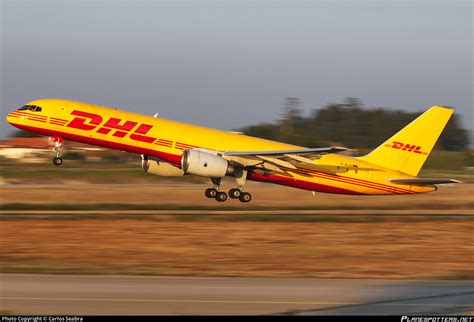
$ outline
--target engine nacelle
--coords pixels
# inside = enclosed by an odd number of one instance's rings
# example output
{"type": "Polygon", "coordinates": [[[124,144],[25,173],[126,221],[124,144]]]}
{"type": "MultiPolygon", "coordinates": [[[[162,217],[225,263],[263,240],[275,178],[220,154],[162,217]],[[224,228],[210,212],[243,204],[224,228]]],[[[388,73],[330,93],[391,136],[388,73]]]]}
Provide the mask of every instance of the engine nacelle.
{"type": "Polygon", "coordinates": [[[154,159],[150,158],[147,156],[142,155],[142,168],[144,172],[150,173],[156,175],[167,177],[180,177],[184,175],[184,171],[173,165],[169,163],[154,159]]]}
{"type": "Polygon", "coordinates": [[[230,175],[234,172],[234,168],[230,165],[228,161],[220,156],[210,153],[199,150],[185,150],[183,153],[181,162],[182,168],[186,174],[191,174],[204,177],[215,178],[221,178],[226,175],[230,175]]]}

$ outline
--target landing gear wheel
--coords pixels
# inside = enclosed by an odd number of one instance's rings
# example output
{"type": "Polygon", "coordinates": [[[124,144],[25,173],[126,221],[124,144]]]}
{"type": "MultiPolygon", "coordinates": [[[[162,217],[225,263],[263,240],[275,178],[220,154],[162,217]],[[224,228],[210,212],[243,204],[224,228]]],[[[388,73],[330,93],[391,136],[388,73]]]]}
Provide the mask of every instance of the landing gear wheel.
{"type": "Polygon", "coordinates": [[[239,200],[244,203],[246,203],[250,202],[252,198],[250,193],[248,193],[244,192],[240,194],[239,200]]]}
{"type": "Polygon", "coordinates": [[[208,198],[216,198],[217,194],[218,196],[218,191],[214,188],[209,188],[205,190],[205,196],[208,198]]]}
{"type": "Polygon", "coordinates": [[[233,199],[238,199],[240,197],[241,193],[242,192],[238,189],[233,188],[235,189],[230,189],[229,192],[229,197],[233,199]]]}
{"type": "Polygon", "coordinates": [[[59,166],[63,163],[63,159],[60,157],[54,157],[52,161],[54,165],[59,166]]]}
{"type": "Polygon", "coordinates": [[[226,201],[228,197],[226,193],[224,192],[218,192],[215,198],[218,202],[222,202],[226,201]]]}

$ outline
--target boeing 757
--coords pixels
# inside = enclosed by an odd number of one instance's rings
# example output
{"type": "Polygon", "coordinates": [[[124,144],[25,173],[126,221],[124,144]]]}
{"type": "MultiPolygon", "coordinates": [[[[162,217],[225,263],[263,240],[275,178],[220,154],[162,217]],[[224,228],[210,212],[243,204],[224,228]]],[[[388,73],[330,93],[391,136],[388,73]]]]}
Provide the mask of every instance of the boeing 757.
{"type": "Polygon", "coordinates": [[[205,190],[205,196],[223,202],[230,198],[250,203],[252,197],[244,188],[247,180],[266,182],[317,192],[353,195],[386,195],[415,194],[436,191],[436,184],[459,182],[451,179],[417,178],[418,174],[451,116],[454,110],[445,107],[433,106],[374,150],[362,157],[351,157],[340,153],[347,149],[342,147],[307,148],[248,136],[232,132],[217,130],[95,105],[60,99],[44,99],[30,102],[7,115],[7,121],[17,128],[50,137],[55,144],[53,164],[59,166],[64,162],[61,156],[64,140],[74,141],[134,153],[142,156],[142,170],[151,174],[168,177],[180,177],[186,175],[193,175],[210,178],[213,186],[205,190]],[[226,193],[220,189],[221,181],[225,176],[235,178],[235,186],[226,193]]]}

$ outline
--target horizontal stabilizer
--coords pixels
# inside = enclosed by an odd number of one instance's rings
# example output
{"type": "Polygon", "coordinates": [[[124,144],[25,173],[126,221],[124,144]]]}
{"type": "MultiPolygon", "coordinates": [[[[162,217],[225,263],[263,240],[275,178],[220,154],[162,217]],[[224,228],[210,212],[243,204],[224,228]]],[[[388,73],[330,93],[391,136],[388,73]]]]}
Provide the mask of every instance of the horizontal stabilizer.
{"type": "Polygon", "coordinates": [[[411,179],[389,179],[389,181],[396,184],[411,185],[429,185],[442,184],[457,183],[461,183],[461,181],[456,180],[452,179],[432,178],[413,178],[411,179]]]}

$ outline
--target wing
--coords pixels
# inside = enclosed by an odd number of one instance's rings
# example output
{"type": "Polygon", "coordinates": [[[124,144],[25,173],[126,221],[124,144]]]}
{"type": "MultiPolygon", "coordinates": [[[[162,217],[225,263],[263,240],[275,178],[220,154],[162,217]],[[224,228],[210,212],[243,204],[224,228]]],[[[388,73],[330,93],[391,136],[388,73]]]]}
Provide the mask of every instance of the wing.
{"type": "Polygon", "coordinates": [[[461,181],[456,180],[452,179],[430,178],[412,178],[410,179],[389,179],[389,181],[396,184],[409,185],[427,185],[442,184],[457,183],[461,183],[461,181]]]}
{"type": "Polygon", "coordinates": [[[326,147],[324,148],[310,148],[294,150],[276,150],[254,151],[230,151],[224,152],[224,155],[233,156],[252,156],[257,155],[274,156],[278,156],[286,154],[305,156],[318,155],[326,153],[334,153],[344,151],[348,148],[340,147],[326,147]]]}
{"type": "Polygon", "coordinates": [[[225,151],[222,156],[226,159],[245,167],[258,168],[264,170],[285,173],[299,167],[315,167],[314,159],[318,159],[322,154],[335,153],[347,150],[347,148],[339,147],[328,147],[326,148],[317,148],[293,150],[278,150],[256,151],[225,151]]]}

